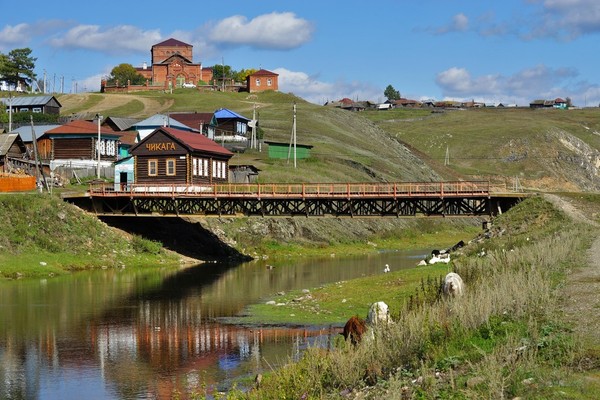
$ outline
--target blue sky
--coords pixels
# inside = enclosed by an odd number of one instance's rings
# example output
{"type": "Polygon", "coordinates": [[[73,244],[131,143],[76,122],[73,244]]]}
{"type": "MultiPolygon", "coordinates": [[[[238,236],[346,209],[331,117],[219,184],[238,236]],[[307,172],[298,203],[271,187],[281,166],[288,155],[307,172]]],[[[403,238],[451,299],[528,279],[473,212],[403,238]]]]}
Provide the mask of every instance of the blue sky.
{"type": "Polygon", "coordinates": [[[432,0],[410,1],[391,0],[383,1],[245,1],[174,3],[151,0],[136,2],[107,0],[74,6],[71,1],[29,1],[25,11],[7,12],[9,0],[0,0],[0,52],[6,53],[15,48],[30,47],[37,58],[35,73],[41,78],[46,71],[48,88],[58,91],[64,78],[64,92],[99,90],[100,79],[122,62],[138,66],[150,61],[150,47],[170,37],[194,45],[194,61],[210,66],[223,62],[236,70],[261,67],[280,74],[280,91],[293,93],[316,104],[345,97],[382,102],[384,89],[390,84],[405,97],[413,99],[443,99],[526,104],[535,99],[571,98],[576,106],[598,106],[600,102],[599,53],[596,48],[600,34],[600,0],[562,0],[446,1],[432,0]]]}

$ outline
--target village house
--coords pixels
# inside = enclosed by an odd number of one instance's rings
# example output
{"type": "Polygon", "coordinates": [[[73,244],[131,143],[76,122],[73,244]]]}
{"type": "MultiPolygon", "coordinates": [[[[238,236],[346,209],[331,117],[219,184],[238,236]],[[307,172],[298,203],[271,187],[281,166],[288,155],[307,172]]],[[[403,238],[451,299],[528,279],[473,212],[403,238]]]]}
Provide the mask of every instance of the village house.
{"type": "Polygon", "coordinates": [[[8,98],[0,98],[0,102],[5,105],[7,114],[12,107],[12,113],[28,112],[59,115],[60,111],[61,105],[55,97],[50,95],[44,96],[23,96],[8,98]]]}
{"type": "Polygon", "coordinates": [[[182,124],[191,128],[196,129],[202,134],[206,136],[210,139],[214,139],[215,135],[214,116],[214,112],[182,112],[180,113],[170,113],[169,116],[172,119],[177,121],[182,124]]]}
{"type": "Polygon", "coordinates": [[[37,148],[40,159],[44,162],[48,163],[51,170],[59,166],[65,166],[85,168],[98,168],[98,147],[100,154],[100,167],[111,167],[113,162],[117,160],[120,137],[120,134],[102,126],[99,133],[97,123],[81,120],[76,120],[46,131],[37,141],[37,148]],[[100,141],[97,140],[100,132],[100,141]]]}
{"type": "Polygon", "coordinates": [[[131,153],[134,158],[134,180],[136,184],[150,184],[189,185],[228,182],[228,163],[233,153],[211,140],[200,134],[167,127],[160,127],[153,131],[131,149],[131,153]]]}
{"type": "Polygon", "coordinates": [[[152,116],[136,123],[130,126],[129,130],[134,130],[138,132],[136,142],[140,142],[142,140],[156,129],[160,127],[170,127],[186,131],[194,131],[194,129],[174,119],[170,118],[170,115],[164,114],[156,114],[152,116]]]}
{"type": "Polygon", "coordinates": [[[249,75],[246,79],[246,83],[248,93],[253,93],[265,91],[269,90],[278,91],[278,74],[264,69],[259,69],[261,70],[249,75]]]}
{"type": "Polygon", "coordinates": [[[26,161],[30,158],[26,146],[18,133],[5,133],[0,135],[0,172],[9,173],[13,173],[19,170],[26,172],[30,172],[28,167],[29,163],[26,161]]]}

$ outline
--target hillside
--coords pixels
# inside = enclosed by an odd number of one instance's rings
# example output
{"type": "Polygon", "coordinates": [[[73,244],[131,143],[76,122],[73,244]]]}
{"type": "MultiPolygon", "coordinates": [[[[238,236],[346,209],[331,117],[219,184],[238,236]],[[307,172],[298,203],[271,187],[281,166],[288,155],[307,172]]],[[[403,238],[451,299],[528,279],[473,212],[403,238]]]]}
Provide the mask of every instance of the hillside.
{"type": "Polygon", "coordinates": [[[312,159],[299,162],[295,171],[292,160],[269,160],[265,151],[248,151],[234,156],[231,164],[252,164],[261,170],[259,178],[263,181],[303,181],[316,182],[339,181],[394,181],[435,180],[440,178],[418,158],[375,125],[360,115],[314,105],[292,95],[277,93],[264,93],[260,94],[211,92],[206,93],[182,89],[170,94],[145,93],[141,94],[84,94],[59,96],[59,100],[63,106],[62,114],[90,118],[97,113],[107,116],[132,116],[143,118],[158,112],[211,112],[221,108],[228,108],[250,118],[256,105],[258,117],[266,140],[290,142],[293,118],[293,103],[297,104],[297,143],[314,145],[312,159]]]}
{"type": "Polygon", "coordinates": [[[210,112],[224,106],[251,118],[255,107],[266,140],[289,142],[292,128],[293,104],[297,103],[297,143],[314,145],[311,160],[298,162],[298,168],[294,170],[293,162],[269,160],[265,152],[251,151],[235,155],[232,164],[252,164],[261,170],[259,179],[265,181],[404,181],[470,179],[490,180],[498,190],[512,190],[516,188],[553,191],[591,191],[600,189],[600,183],[596,176],[600,165],[600,109],[564,110],[488,109],[436,112],[425,110],[408,110],[368,111],[357,113],[315,105],[289,94],[268,92],[259,94],[214,92],[204,93],[193,90],[180,89],[171,94],[158,93],[61,95],[58,100],[63,104],[62,114],[91,119],[97,112],[105,116],[128,116],[144,118],[158,112],[210,112]]]}
{"type": "Polygon", "coordinates": [[[600,162],[600,108],[567,110],[536,110],[526,109],[476,109],[436,113],[398,109],[379,113],[363,113],[396,140],[425,155],[425,159],[439,171],[444,167],[468,179],[488,179],[500,186],[511,190],[517,185],[525,189],[556,191],[594,191],[599,189],[598,170],[600,162]]]}

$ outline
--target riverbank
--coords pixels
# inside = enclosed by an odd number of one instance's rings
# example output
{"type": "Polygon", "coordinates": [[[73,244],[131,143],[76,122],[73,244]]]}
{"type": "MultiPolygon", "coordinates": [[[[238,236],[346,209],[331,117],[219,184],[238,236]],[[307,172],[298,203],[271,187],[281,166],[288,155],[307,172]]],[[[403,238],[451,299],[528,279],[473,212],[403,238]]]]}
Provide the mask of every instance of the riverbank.
{"type": "MultiPolygon", "coordinates": [[[[596,345],[580,339],[592,337],[594,333],[583,335],[574,329],[572,316],[566,318],[562,311],[568,303],[564,288],[572,270],[580,270],[589,261],[587,250],[599,233],[595,226],[575,220],[539,196],[526,201],[494,221],[494,231],[490,238],[465,247],[463,256],[452,259],[452,268],[463,276],[467,289],[465,297],[449,302],[437,297],[434,281],[420,283],[422,294],[418,301],[410,300],[410,290],[403,293],[395,283],[404,281],[398,274],[392,273],[310,291],[321,312],[329,310],[328,299],[340,304],[340,293],[350,297],[361,293],[364,305],[383,299],[391,291],[404,302],[393,299],[392,315],[396,324],[375,330],[375,341],[357,347],[341,346],[328,352],[308,351],[302,359],[263,377],[260,388],[244,393],[231,392],[228,398],[263,399],[288,398],[357,398],[361,399],[458,398],[546,398],[594,399],[600,389],[599,373],[600,361],[596,345]]],[[[586,314],[594,313],[594,305],[590,304],[586,314]]],[[[597,203],[587,202],[597,210],[597,203]]],[[[258,316],[262,310],[253,309],[258,316]]]]}
{"type": "Polygon", "coordinates": [[[86,214],[79,209],[55,197],[41,194],[0,194],[0,218],[3,222],[0,232],[0,276],[9,279],[56,276],[81,270],[115,268],[133,268],[151,265],[179,265],[182,259],[180,256],[164,249],[160,243],[114,230],[94,217],[86,214]]]}

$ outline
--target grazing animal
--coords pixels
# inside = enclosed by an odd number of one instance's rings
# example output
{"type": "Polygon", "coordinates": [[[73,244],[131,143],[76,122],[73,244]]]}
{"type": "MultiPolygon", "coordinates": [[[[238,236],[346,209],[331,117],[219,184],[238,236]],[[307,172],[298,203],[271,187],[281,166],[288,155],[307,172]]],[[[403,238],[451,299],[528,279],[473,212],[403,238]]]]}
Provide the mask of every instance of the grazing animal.
{"type": "Polygon", "coordinates": [[[378,301],[380,302],[373,303],[370,307],[367,318],[366,323],[370,326],[375,326],[386,323],[390,322],[389,311],[388,305],[382,301],[378,301]]]}
{"type": "Polygon", "coordinates": [[[451,272],[446,275],[444,280],[443,287],[443,292],[446,296],[451,297],[457,297],[462,295],[464,291],[464,284],[462,279],[457,273],[451,272]]]}
{"type": "Polygon", "coordinates": [[[388,264],[386,264],[384,269],[384,273],[390,272],[390,268],[388,264]]]}
{"type": "Polygon", "coordinates": [[[357,316],[352,316],[347,322],[344,326],[342,334],[346,340],[350,339],[351,343],[354,345],[358,344],[361,340],[363,335],[367,330],[367,326],[365,320],[357,316]]]}

